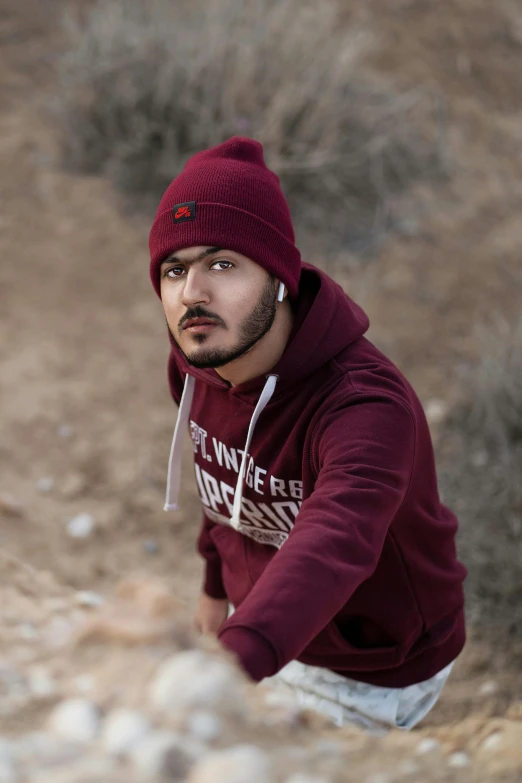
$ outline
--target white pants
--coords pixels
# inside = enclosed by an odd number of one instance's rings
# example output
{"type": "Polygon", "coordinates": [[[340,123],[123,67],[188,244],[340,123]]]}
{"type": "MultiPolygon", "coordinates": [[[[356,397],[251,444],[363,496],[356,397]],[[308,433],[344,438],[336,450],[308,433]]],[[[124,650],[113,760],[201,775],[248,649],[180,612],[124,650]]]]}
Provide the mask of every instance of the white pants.
{"type": "Polygon", "coordinates": [[[349,679],[324,668],[307,665],[293,660],[274,676],[263,679],[262,683],[273,687],[286,694],[300,706],[311,709],[326,715],[338,726],[354,724],[374,734],[384,733],[391,727],[409,730],[425,717],[437,701],[453,667],[454,661],[426,681],[401,688],[381,687],[349,679]]]}

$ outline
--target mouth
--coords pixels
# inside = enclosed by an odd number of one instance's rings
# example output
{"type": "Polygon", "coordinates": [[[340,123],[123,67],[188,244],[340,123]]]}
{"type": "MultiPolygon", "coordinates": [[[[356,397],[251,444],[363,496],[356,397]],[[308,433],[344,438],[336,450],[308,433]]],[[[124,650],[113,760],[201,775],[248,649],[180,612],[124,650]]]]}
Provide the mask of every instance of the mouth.
{"type": "Polygon", "coordinates": [[[190,333],[200,333],[209,331],[217,326],[217,324],[209,319],[202,317],[187,320],[183,327],[183,331],[187,331],[190,333]]]}

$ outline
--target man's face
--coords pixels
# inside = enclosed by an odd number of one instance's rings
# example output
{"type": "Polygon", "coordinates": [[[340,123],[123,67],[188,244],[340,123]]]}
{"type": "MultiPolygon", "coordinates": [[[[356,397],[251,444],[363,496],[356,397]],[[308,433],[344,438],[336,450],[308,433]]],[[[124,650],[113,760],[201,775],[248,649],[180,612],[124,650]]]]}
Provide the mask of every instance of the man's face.
{"type": "Polygon", "coordinates": [[[170,331],[176,343],[190,364],[198,368],[221,367],[243,356],[270,330],[276,316],[276,298],[275,281],[263,268],[250,259],[238,253],[213,247],[191,247],[178,251],[161,264],[161,297],[170,331]]]}

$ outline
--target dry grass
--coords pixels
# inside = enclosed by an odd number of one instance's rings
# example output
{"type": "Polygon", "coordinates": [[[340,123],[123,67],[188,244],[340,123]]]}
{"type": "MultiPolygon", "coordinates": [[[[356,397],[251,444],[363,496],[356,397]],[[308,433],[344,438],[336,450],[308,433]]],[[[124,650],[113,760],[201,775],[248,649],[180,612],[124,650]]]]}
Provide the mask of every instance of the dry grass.
{"type": "Polygon", "coordinates": [[[522,556],[522,318],[512,325],[499,318],[493,327],[482,328],[479,337],[482,350],[481,360],[467,378],[468,403],[454,413],[447,425],[448,453],[442,461],[442,482],[445,500],[457,511],[461,523],[460,540],[461,555],[469,570],[467,588],[469,600],[468,618],[473,624],[491,631],[491,626],[501,626],[516,634],[522,633],[522,581],[519,574],[522,556]]]}
{"type": "Polygon", "coordinates": [[[412,182],[441,173],[444,121],[437,99],[418,89],[400,95],[389,86],[364,77],[364,53],[372,43],[367,33],[345,29],[338,24],[335,1],[269,0],[241,4],[231,0],[211,0],[181,5],[164,0],[102,0],[80,15],[66,17],[67,49],[59,65],[61,89],[58,111],[62,132],[64,162],[75,169],[109,175],[132,206],[151,212],[164,189],[190,155],[236,134],[257,137],[264,145],[268,164],[278,172],[291,207],[302,248],[324,253],[343,247],[358,251],[372,246],[411,215],[412,199],[405,214],[400,198],[412,182]]]}

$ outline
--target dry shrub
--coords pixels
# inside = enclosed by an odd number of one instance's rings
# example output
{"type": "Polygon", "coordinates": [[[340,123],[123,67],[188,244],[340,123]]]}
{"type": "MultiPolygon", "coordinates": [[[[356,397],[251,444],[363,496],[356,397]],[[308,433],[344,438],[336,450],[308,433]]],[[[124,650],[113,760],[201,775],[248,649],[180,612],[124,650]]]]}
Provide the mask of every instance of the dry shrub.
{"type": "Polygon", "coordinates": [[[496,625],[518,635],[522,634],[522,581],[520,571],[522,550],[522,318],[513,325],[499,319],[492,328],[482,328],[480,333],[481,359],[469,374],[467,381],[468,400],[449,419],[446,429],[446,447],[441,469],[441,484],[445,501],[456,510],[460,521],[459,545],[462,558],[469,569],[467,584],[468,602],[468,618],[472,624],[490,633],[496,625]]]}
{"type": "Polygon", "coordinates": [[[421,89],[398,95],[392,88],[363,77],[364,54],[370,43],[368,35],[339,26],[334,0],[259,0],[242,4],[232,0],[212,0],[180,4],[164,0],[102,0],[79,15],[66,17],[67,49],[59,65],[61,88],[59,107],[65,163],[76,169],[109,175],[133,206],[151,212],[163,191],[191,154],[236,135],[254,136],[264,144],[268,164],[278,172],[293,213],[300,242],[324,251],[342,246],[358,251],[374,244],[401,221],[400,196],[413,181],[441,172],[441,116],[439,102],[421,89]]]}

